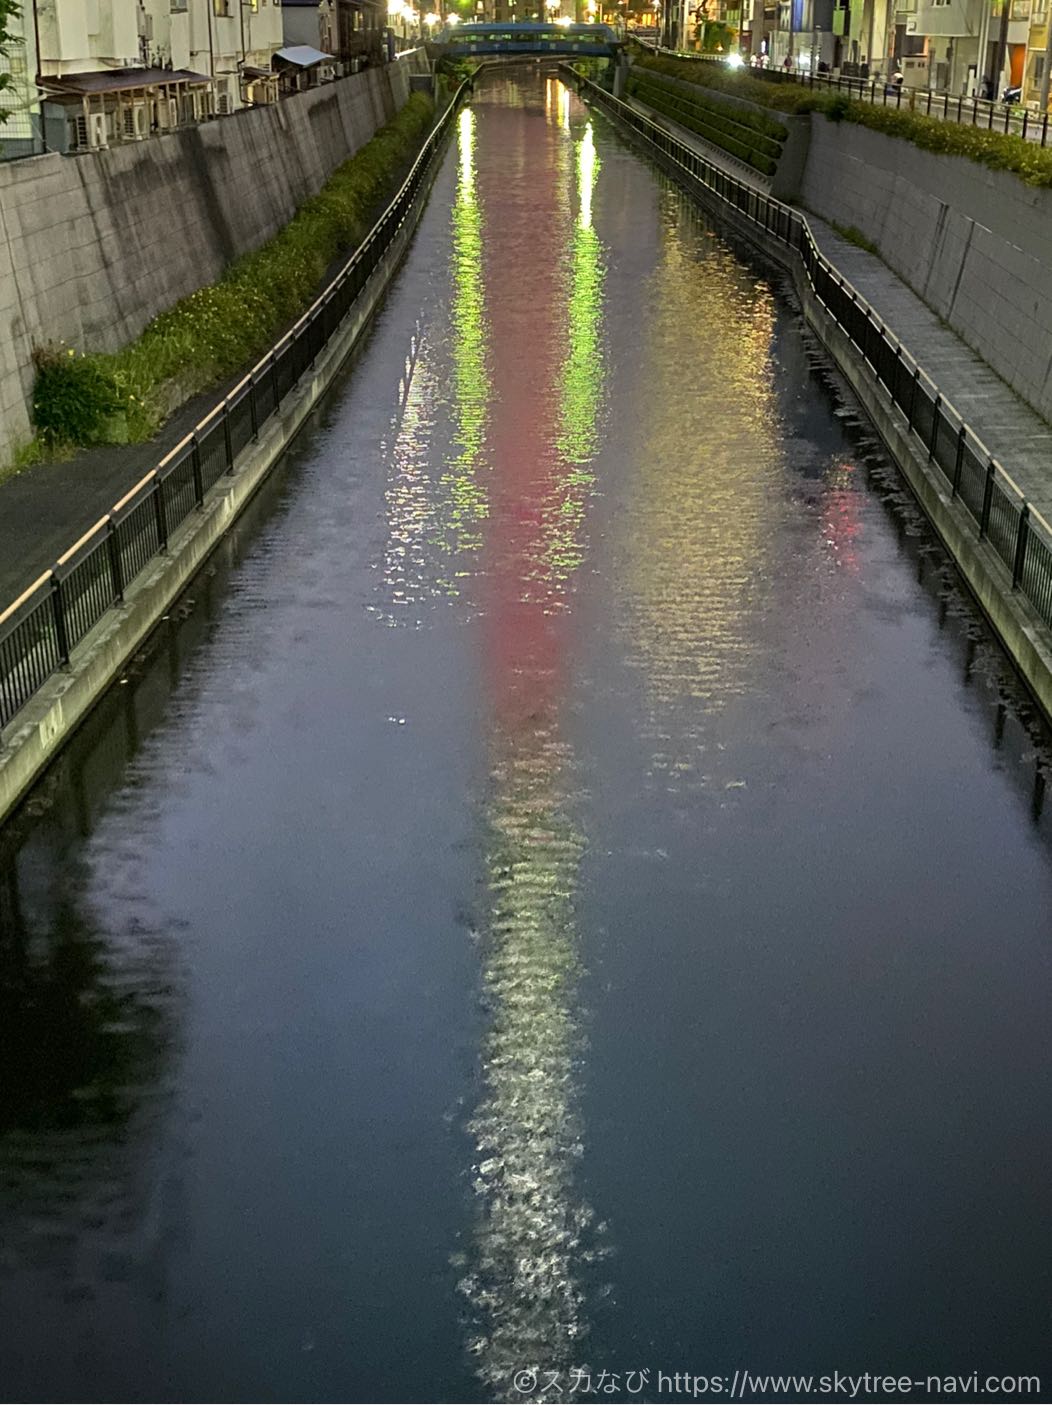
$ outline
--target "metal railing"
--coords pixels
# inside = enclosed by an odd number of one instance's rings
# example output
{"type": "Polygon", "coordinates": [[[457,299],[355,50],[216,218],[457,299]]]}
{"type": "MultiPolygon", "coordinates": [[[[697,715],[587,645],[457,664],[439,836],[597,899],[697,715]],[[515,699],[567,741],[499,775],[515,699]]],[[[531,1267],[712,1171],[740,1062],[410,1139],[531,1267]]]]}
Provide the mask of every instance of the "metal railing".
{"type": "Polygon", "coordinates": [[[939,470],[952,498],[965,509],[977,538],[990,544],[1009,576],[1012,590],[1024,596],[1045,626],[1052,629],[1052,528],[913,357],[870,306],[819,250],[803,215],[721,169],[652,121],[583,77],[573,75],[595,103],[610,112],[679,175],[685,174],[798,257],[815,296],[868,363],[883,393],[904,416],[910,433],[929,463],[939,470]]]}
{"type": "Polygon", "coordinates": [[[236,460],[313,365],[355,303],[406,220],[447,136],[455,113],[471,80],[465,81],[425,141],[405,181],[361,245],[297,322],[199,424],[18,598],[0,614],[0,732],[52,675],[69,664],[73,650],[110,609],[122,603],[128,587],[156,556],[166,552],[174,535],[207,501],[223,478],[236,472],[236,460]]]}
{"type": "MultiPolygon", "coordinates": [[[[854,100],[920,114],[957,124],[1019,137],[1043,147],[1050,145],[1050,114],[1030,111],[1017,105],[892,84],[884,80],[872,80],[827,74],[760,68],[746,68],[741,71],[752,77],[771,83],[792,83],[818,91],[838,92],[854,100]]],[[[667,49],[636,39],[637,44],[656,55],[697,61],[726,62],[721,56],[667,49]]]]}

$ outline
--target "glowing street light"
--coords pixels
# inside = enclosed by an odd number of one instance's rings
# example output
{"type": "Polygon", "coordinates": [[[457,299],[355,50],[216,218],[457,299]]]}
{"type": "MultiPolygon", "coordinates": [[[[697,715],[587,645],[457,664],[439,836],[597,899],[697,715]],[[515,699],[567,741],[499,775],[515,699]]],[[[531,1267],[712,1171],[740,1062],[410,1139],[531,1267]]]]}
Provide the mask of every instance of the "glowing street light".
{"type": "Polygon", "coordinates": [[[441,16],[437,13],[433,11],[428,13],[424,17],[424,22],[430,30],[441,23],[441,16]]]}

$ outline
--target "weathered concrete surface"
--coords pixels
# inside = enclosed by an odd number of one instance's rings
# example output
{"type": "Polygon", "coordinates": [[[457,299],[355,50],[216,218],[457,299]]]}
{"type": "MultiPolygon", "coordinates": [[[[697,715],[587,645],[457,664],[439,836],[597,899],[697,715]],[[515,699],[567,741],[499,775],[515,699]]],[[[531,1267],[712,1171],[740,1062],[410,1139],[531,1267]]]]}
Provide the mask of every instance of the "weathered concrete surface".
{"type": "Polygon", "coordinates": [[[62,339],[82,349],[115,350],[135,337],[156,313],[219,276],[232,259],[261,245],[287,223],[300,203],[318,191],[333,170],[393,117],[408,97],[410,73],[427,59],[421,52],[393,65],[368,70],[270,106],[241,110],[228,117],[145,141],[71,158],[54,154],[0,165],[0,463],[31,434],[32,351],[36,345],[62,339]]]}
{"type": "Polygon", "coordinates": [[[822,217],[843,227],[853,226],[876,246],[885,262],[1040,415],[1052,422],[1052,190],[1031,187],[1009,173],[995,171],[964,158],[937,155],[849,122],[836,123],[814,113],[810,151],[800,193],[801,203],[822,217]]]}
{"type": "MultiPolygon", "coordinates": [[[[73,653],[70,668],[52,677],[8,726],[0,739],[0,819],[7,815],[36,779],[170,607],[263,482],[332,381],[376,310],[406,251],[427,197],[426,186],[352,311],[289,398],[261,429],[258,440],[248,445],[236,462],[235,470],[207,500],[202,510],[191,514],[171,537],[168,552],[154,558],[129,588],[123,605],[110,610],[73,653]]],[[[432,164],[432,175],[439,169],[440,161],[432,164]]]]}

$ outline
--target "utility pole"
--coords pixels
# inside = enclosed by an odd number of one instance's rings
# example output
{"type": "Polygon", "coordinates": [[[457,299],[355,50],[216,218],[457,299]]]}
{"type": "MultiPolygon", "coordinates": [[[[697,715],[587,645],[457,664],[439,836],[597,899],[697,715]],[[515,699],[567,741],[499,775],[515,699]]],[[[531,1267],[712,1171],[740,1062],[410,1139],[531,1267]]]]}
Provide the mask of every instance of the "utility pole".
{"type": "Polygon", "coordinates": [[[999,95],[1007,50],[1009,20],[1011,0],[1001,0],[1002,9],[991,97],[995,101],[999,95]]]}
{"type": "Polygon", "coordinates": [[[765,6],[763,0],[752,0],[752,20],[750,34],[750,50],[751,56],[758,59],[762,51],[765,6]]]}

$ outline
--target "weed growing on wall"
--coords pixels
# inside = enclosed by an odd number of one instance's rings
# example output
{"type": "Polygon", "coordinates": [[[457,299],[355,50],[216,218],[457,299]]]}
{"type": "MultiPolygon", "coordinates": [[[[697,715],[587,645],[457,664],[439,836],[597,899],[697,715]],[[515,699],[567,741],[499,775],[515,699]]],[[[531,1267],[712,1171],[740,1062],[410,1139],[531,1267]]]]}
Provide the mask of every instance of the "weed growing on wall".
{"type": "Polygon", "coordinates": [[[396,117],[356,154],[336,170],[319,193],[302,205],[288,225],[263,247],[235,261],[217,283],[199,289],[154,319],[135,342],[114,354],[78,354],[63,346],[36,352],[37,378],[34,390],[34,420],[39,438],[50,446],[143,440],[153,434],[173,404],[236,372],[264,352],[282,330],[310,304],[333,258],[357,245],[367,231],[367,222],[408,158],[414,154],[433,119],[433,103],[428,95],[414,92],[396,117]]]}

